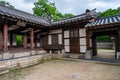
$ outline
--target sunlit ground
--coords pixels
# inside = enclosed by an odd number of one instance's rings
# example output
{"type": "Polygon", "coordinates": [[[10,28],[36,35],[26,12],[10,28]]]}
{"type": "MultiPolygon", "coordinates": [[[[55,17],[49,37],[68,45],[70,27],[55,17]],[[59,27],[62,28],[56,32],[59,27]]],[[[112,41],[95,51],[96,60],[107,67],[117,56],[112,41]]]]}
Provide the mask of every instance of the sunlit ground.
{"type": "Polygon", "coordinates": [[[20,70],[14,71],[13,69],[10,73],[0,76],[0,80],[120,80],[120,66],[111,65],[99,64],[92,63],[86,62],[82,61],[84,62],[67,61],[61,60],[51,60],[49,61],[45,61],[45,63],[44,63],[30,67],[20,70]]]}

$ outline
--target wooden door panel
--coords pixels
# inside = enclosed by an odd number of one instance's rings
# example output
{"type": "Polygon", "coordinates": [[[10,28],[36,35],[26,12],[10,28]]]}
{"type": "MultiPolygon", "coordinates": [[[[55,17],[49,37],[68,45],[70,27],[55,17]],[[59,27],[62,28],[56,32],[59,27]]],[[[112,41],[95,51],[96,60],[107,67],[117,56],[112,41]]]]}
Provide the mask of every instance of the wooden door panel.
{"type": "Polygon", "coordinates": [[[70,39],[70,52],[73,53],[79,53],[80,51],[79,38],[72,38],[74,39],[70,39]]]}

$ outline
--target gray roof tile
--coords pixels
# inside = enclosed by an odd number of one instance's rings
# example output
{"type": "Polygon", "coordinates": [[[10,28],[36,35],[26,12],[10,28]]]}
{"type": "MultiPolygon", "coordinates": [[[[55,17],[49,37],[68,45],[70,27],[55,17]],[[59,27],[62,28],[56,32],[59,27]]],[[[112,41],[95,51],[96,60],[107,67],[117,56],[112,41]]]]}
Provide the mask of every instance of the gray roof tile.
{"type": "Polygon", "coordinates": [[[34,14],[30,14],[19,10],[15,9],[9,7],[3,6],[0,5],[0,15],[5,15],[9,17],[10,15],[10,17],[19,19],[31,22],[39,24],[37,23],[39,23],[47,25],[50,25],[49,21],[48,21],[41,17],[33,15],[34,14]]]}
{"type": "Polygon", "coordinates": [[[91,23],[89,23],[84,27],[92,27],[102,25],[111,24],[116,23],[120,23],[120,13],[119,15],[111,16],[103,18],[100,18],[91,23]]]}

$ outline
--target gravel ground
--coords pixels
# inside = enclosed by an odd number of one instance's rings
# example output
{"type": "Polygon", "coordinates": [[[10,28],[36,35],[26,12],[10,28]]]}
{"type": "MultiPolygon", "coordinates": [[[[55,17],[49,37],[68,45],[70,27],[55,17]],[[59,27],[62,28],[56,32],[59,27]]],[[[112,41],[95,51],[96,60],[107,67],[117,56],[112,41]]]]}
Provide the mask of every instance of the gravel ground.
{"type": "Polygon", "coordinates": [[[0,80],[120,80],[120,66],[110,65],[102,64],[88,63],[83,61],[83,62],[68,61],[60,60],[52,60],[50,61],[46,61],[45,63],[37,65],[30,67],[20,70],[12,70],[10,73],[6,74],[0,76],[0,80]]]}

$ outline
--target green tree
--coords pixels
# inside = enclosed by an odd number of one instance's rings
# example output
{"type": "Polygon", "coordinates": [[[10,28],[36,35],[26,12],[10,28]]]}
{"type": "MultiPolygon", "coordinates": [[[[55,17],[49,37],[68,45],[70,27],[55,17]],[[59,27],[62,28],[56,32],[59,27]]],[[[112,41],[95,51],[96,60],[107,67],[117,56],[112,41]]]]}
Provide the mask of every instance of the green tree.
{"type": "Polygon", "coordinates": [[[34,15],[35,14],[39,16],[41,16],[50,20],[50,21],[54,20],[54,17],[57,10],[56,11],[55,3],[51,3],[47,0],[39,0],[33,4],[36,6],[33,8],[34,15]]]}
{"type": "Polygon", "coordinates": [[[35,7],[33,9],[34,14],[40,16],[44,17],[45,18],[50,20],[51,21],[55,21],[59,20],[73,16],[73,14],[69,14],[68,12],[68,14],[64,14],[64,15],[58,11],[55,5],[55,3],[52,3],[47,0],[39,0],[36,2],[34,2],[35,7]]]}
{"type": "Polygon", "coordinates": [[[21,35],[16,35],[16,37],[17,45],[22,46],[23,40],[22,41],[23,36],[21,35]]]}
{"type": "Polygon", "coordinates": [[[63,16],[64,19],[67,18],[73,17],[74,15],[70,13],[65,13],[63,16]]]}
{"type": "Polygon", "coordinates": [[[112,8],[105,10],[107,11],[99,12],[99,16],[103,18],[104,17],[113,16],[119,14],[120,14],[120,7],[116,8],[118,9],[110,9],[112,8]]]}
{"type": "Polygon", "coordinates": [[[0,5],[7,6],[13,8],[15,7],[13,6],[8,2],[4,1],[0,1],[0,5]]]}

